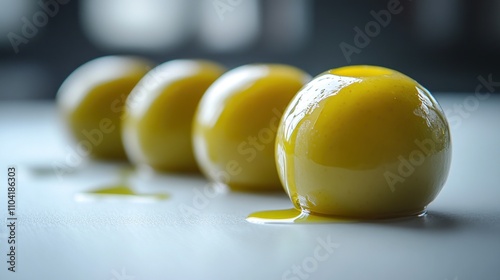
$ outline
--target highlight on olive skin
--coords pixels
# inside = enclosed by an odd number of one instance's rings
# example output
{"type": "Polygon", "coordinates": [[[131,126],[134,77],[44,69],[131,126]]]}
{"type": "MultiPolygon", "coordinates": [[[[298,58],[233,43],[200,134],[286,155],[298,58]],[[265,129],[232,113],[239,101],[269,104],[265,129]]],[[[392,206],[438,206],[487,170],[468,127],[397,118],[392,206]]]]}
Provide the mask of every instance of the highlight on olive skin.
{"type": "Polygon", "coordinates": [[[151,70],[137,85],[127,99],[123,124],[123,140],[128,157],[133,164],[150,167],[157,171],[164,172],[198,172],[198,167],[193,154],[192,141],[192,123],[194,114],[199,101],[206,90],[225,71],[224,67],[216,63],[204,60],[179,59],[164,63],[151,70]]]}
{"type": "Polygon", "coordinates": [[[341,217],[362,218],[386,218],[422,214],[429,203],[437,196],[446,180],[451,162],[451,138],[448,122],[440,106],[426,89],[408,76],[387,68],[372,66],[348,66],[327,71],[313,79],[292,100],[284,113],[278,130],[276,142],[276,160],[279,176],[295,208],[308,213],[341,217]]]}
{"type": "Polygon", "coordinates": [[[193,123],[193,142],[195,155],[201,170],[211,181],[228,186],[231,190],[248,191],[274,191],[283,189],[278,177],[274,157],[274,142],[279,121],[286,106],[297,92],[310,78],[308,74],[292,66],[275,64],[254,64],[241,66],[230,71],[219,78],[207,91],[200,102],[193,123]]]}
{"type": "Polygon", "coordinates": [[[107,56],[94,59],[82,65],[71,73],[61,86],[56,96],[57,104],[62,114],[63,120],[81,156],[89,156],[94,158],[112,160],[125,160],[126,157],[121,138],[121,118],[126,98],[137,83],[154,65],[149,61],[140,57],[124,56],[107,56]]]}

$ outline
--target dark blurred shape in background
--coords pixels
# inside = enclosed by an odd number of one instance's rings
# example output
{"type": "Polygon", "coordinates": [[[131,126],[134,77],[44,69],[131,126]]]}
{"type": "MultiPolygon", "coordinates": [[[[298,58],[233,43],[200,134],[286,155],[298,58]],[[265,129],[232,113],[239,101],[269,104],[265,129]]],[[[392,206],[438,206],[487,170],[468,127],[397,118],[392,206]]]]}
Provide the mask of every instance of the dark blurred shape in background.
{"type": "Polygon", "coordinates": [[[253,62],[268,62],[287,63],[300,67],[314,75],[331,68],[349,64],[374,64],[396,69],[414,78],[433,91],[473,92],[479,82],[476,77],[492,75],[493,80],[500,80],[500,0],[469,1],[463,0],[388,0],[366,1],[289,0],[149,0],[0,0],[0,99],[49,99],[54,97],[60,84],[76,67],[95,57],[111,54],[134,54],[146,56],[159,63],[176,58],[207,58],[221,62],[230,68],[253,62]]]}

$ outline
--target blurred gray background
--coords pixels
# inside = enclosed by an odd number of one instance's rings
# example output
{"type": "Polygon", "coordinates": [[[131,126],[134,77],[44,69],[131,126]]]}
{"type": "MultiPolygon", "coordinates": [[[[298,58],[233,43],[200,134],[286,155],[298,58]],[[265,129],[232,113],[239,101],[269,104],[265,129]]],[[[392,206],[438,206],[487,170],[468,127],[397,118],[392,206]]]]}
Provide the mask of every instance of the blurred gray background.
{"type": "Polygon", "coordinates": [[[396,69],[414,78],[433,92],[474,92],[479,83],[478,75],[500,81],[500,0],[467,1],[463,0],[375,0],[368,1],[286,0],[24,0],[0,0],[0,99],[52,99],[63,80],[78,66],[93,58],[110,54],[132,54],[146,56],[159,63],[176,58],[206,58],[216,60],[231,68],[244,64],[258,62],[288,63],[304,69],[312,75],[316,75],[330,68],[351,64],[374,64],[396,69]]]}

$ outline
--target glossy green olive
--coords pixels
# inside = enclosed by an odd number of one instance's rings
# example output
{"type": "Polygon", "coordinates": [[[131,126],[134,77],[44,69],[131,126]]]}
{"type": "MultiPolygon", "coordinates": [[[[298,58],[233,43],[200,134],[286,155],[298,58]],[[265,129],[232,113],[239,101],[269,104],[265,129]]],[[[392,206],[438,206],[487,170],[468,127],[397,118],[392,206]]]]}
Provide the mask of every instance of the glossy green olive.
{"type": "Polygon", "coordinates": [[[193,124],[193,134],[195,155],[202,171],[211,180],[228,186],[234,190],[257,191],[283,190],[278,177],[274,160],[274,144],[277,127],[283,111],[287,104],[297,92],[310,78],[306,73],[294,67],[285,65],[272,65],[258,64],[241,66],[228,72],[218,79],[207,91],[200,102],[193,124]]]}
{"type": "Polygon", "coordinates": [[[362,218],[380,218],[395,217],[422,213],[427,205],[438,195],[447,177],[451,160],[451,137],[447,120],[440,106],[427,90],[408,76],[387,68],[371,66],[348,66],[328,71],[316,77],[295,96],[284,113],[276,139],[276,160],[280,177],[296,209],[316,214],[362,218]]]}
{"type": "Polygon", "coordinates": [[[191,172],[199,170],[193,154],[192,143],[192,120],[199,101],[206,90],[225,70],[222,66],[213,62],[202,60],[184,60],[170,61],[162,64],[150,71],[137,85],[127,99],[126,112],[123,124],[123,140],[127,154],[132,163],[151,167],[157,171],[178,172],[191,172]]]}
{"type": "Polygon", "coordinates": [[[77,68],[62,84],[57,94],[57,102],[69,131],[77,146],[85,155],[105,159],[126,159],[126,157],[121,139],[121,117],[126,98],[132,89],[153,65],[150,61],[138,57],[122,56],[108,56],[92,60],[77,68]]]}

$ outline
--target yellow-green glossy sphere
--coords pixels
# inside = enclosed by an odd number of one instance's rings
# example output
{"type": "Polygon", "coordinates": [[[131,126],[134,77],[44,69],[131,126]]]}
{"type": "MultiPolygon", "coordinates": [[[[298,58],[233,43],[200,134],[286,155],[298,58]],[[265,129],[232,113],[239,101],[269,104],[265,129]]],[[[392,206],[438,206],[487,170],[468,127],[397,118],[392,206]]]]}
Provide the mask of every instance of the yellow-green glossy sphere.
{"type": "Polygon", "coordinates": [[[422,213],[426,207],[439,193],[447,177],[451,159],[451,142],[449,126],[443,111],[430,93],[414,80],[394,70],[372,66],[349,66],[330,70],[316,77],[297,94],[286,109],[279,127],[276,142],[276,159],[279,175],[295,207],[300,210],[318,214],[362,218],[381,218],[402,216],[422,213]]]}
{"type": "Polygon", "coordinates": [[[137,83],[153,66],[151,62],[143,58],[127,56],[106,56],[89,61],[76,69],[63,83],[58,91],[56,99],[63,116],[64,121],[72,137],[84,155],[104,159],[126,159],[126,157],[121,139],[121,118],[126,98],[137,83]]]}
{"type": "Polygon", "coordinates": [[[274,143],[278,124],[285,107],[297,92],[310,78],[306,73],[292,66],[272,64],[256,64],[242,66],[228,72],[219,78],[207,91],[200,102],[193,124],[193,141],[196,158],[203,173],[211,180],[229,186],[232,190],[255,191],[264,191],[283,190],[277,174],[274,158],[274,143]]]}
{"type": "Polygon", "coordinates": [[[194,172],[199,170],[193,154],[192,143],[192,123],[195,110],[202,96],[206,90],[225,70],[222,66],[213,62],[201,60],[189,60],[185,59],[170,61],[162,64],[150,71],[137,85],[127,99],[126,112],[123,124],[123,140],[127,154],[132,163],[139,165],[146,165],[158,171],[171,172],[194,172]]]}

